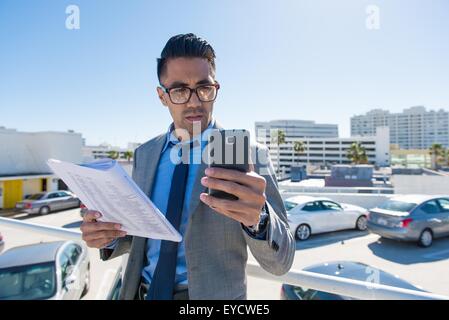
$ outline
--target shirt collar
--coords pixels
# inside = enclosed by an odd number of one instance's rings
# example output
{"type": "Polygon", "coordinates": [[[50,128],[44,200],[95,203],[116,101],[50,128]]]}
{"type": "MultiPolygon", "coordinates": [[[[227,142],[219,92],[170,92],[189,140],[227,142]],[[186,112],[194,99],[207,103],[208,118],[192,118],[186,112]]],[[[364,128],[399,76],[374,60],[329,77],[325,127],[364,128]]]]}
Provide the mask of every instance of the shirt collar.
{"type": "MultiPolygon", "coordinates": [[[[171,123],[168,129],[166,136],[166,141],[164,146],[161,152],[163,153],[167,149],[171,142],[174,146],[180,142],[173,132],[174,130],[174,123],[171,123]]],[[[209,131],[215,127],[215,120],[216,119],[212,118],[207,128],[201,133],[200,138],[201,136],[200,141],[202,145],[206,142],[207,142],[207,138],[205,141],[205,136],[209,131]]],[[[194,138],[188,141],[182,142],[183,143],[190,143],[193,141],[198,140],[198,137],[194,137],[194,138]]],[[[199,143],[198,145],[194,145],[194,148],[199,146],[199,143]]]]}

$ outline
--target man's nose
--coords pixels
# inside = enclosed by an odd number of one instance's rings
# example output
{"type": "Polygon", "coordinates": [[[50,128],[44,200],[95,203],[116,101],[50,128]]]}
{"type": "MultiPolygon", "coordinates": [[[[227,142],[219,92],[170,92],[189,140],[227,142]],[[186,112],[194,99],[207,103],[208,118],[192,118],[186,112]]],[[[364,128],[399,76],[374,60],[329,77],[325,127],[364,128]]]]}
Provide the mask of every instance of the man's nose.
{"type": "Polygon", "coordinates": [[[187,103],[187,107],[190,107],[195,108],[201,106],[201,102],[198,97],[196,91],[193,91],[191,96],[188,102],[187,103]]]}

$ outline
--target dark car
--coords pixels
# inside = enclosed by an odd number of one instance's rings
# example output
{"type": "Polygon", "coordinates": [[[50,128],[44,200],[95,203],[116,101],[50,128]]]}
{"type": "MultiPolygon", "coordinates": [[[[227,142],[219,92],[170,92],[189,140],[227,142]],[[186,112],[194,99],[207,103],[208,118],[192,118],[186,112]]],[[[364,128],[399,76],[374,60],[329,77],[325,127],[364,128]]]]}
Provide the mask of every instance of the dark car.
{"type": "Polygon", "coordinates": [[[0,255],[0,300],[42,300],[46,299],[57,300],[75,300],[79,299],[88,292],[90,280],[90,265],[87,247],[83,244],[71,241],[59,241],[53,242],[41,243],[11,248],[0,255]]]}
{"type": "Polygon", "coordinates": [[[44,215],[49,213],[55,211],[79,207],[81,203],[78,197],[71,192],[62,190],[47,192],[34,194],[21,201],[16,203],[15,209],[29,214],[39,214],[44,215]]]}
{"type": "MultiPolygon", "coordinates": [[[[394,275],[362,263],[347,261],[337,261],[335,262],[323,263],[311,266],[303,269],[305,271],[355,280],[375,283],[406,289],[424,292],[421,288],[417,287],[394,275]]],[[[357,300],[354,298],[336,294],[287,284],[283,284],[281,290],[281,300],[357,300]]]]}

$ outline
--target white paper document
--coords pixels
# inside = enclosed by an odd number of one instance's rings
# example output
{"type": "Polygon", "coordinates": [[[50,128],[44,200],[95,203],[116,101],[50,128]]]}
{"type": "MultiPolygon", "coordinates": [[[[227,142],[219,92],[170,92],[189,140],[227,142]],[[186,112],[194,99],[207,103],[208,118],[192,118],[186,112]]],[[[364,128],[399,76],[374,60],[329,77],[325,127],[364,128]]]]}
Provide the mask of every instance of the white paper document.
{"type": "Polygon", "coordinates": [[[53,159],[49,159],[47,163],[54,172],[79,198],[89,209],[98,211],[103,214],[99,221],[120,223],[128,235],[132,235],[155,239],[167,240],[179,242],[183,239],[180,233],[176,230],[159,210],[115,160],[108,159],[96,161],[88,164],[78,165],[53,159]]]}

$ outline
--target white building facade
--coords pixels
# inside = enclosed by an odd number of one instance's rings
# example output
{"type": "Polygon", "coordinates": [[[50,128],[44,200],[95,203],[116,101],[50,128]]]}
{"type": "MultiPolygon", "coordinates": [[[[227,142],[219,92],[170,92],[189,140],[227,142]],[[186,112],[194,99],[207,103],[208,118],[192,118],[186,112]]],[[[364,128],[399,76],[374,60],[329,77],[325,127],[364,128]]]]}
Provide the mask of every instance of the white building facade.
{"type": "Polygon", "coordinates": [[[81,134],[72,132],[20,132],[14,129],[7,129],[0,126],[0,208],[10,208],[14,207],[16,201],[22,200],[24,195],[45,191],[58,190],[59,179],[53,175],[46,163],[49,158],[53,158],[76,163],[80,163],[82,159],[81,150],[83,141],[81,134]]]}
{"type": "MultiPolygon", "coordinates": [[[[368,159],[368,163],[379,166],[390,166],[390,154],[389,131],[388,127],[383,127],[378,129],[374,136],[362,136],[346,138],[330,137],[316,138],[298,138],[285,135],[286,143],[279,145],[280,172],[288,175],[292,165],[299,166],[306,165],[321,166],[323,165],[327,166],[335,164],[350,164],[351,162],[347,157],[348,150],[353,143],[359,143],[366,151],[368,159]],[[304,146],[304,152],[298,153],[294,153],[293,146],[295,141],[301,141],[304,146]]],[[[278,146],[271,143],[270,138],[263,135],[257,138],[259,142],[267,145],[270,151],[270,155],[275,169],[278,169],[278,146]]]]}
{"type": "Polygon", "coordinates": [[[427,149],[434,143],[442,144],[444,148],[449,148],[449,112],[442,109],[437,111],[431,110],[427,111],[424,107],[418,106],[405,109],[400,113],[391,113],[387,110],[375,109],[370,111],[363,115],[358,115],[351,117],[351,136],[374,136],[378,127],[388,126],[390,130],[390,140],[392,144],[397,144],[402,149],[427,149]]]}

